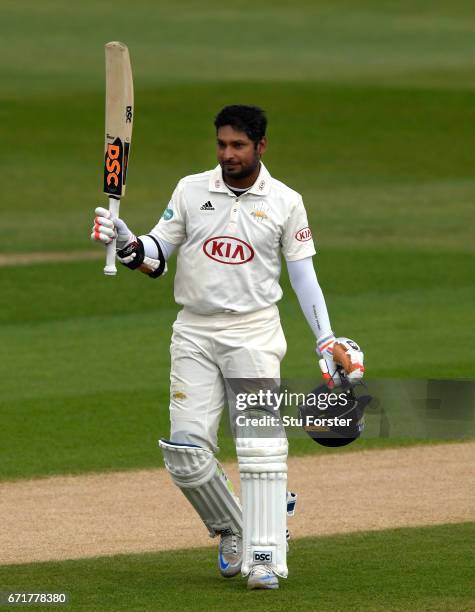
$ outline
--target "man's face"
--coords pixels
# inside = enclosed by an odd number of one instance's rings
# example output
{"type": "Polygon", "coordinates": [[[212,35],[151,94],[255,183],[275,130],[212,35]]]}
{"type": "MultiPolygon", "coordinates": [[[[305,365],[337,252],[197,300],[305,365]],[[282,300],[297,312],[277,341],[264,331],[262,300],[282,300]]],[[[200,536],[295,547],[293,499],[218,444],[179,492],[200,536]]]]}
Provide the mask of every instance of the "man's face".
{"type": "Polygon", "coordinates": [[[228,177],[231,179],[241,179],[251,175],[256,169],[259,163],[260,158],[266,147],[266,138],[264,137],[257,145],[249,138],[245,132],[239,131],[230,126],[221,126],[217,132],[217,158],[222,170],[224,181],[228,177]]]}

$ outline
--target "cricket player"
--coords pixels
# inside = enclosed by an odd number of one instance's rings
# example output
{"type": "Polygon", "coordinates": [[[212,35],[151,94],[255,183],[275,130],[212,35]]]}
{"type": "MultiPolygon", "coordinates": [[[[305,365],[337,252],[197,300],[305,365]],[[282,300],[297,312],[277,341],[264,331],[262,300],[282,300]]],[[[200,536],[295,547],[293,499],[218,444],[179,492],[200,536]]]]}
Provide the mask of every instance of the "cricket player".
{"type": "MultiPolygon", "coordinates": [[[[107,209],[97,208],[91,239],[106,244],[117,238],[117,257],[122,264],[156,279],[165,272],[167,259],[177,250],[177,268],[174,287],[175,301],[182,306],[173,327],[171,346],[170,404],[171,439],[159,441],[167,470],[202,519],[211,536],[219,536],[218,566],[222,576],[231,577],[241,573],[248,577],[247,588],[274,589],[279,587],[278,578],[288,576],[286,557],[287,441],[285,432],[267,438],[246,429],[238,430],[235,441],[241,480],[241,504],[216,458],[218,425],[226,398],[226,381],[236,379],[280,380],[280,364],[286,352],[286,342],[281,326],[277,302],[283,297],[279,282],[282,255],[304,315],[315,335],[323,375],[329,384],[339,383],[332,351],[335,341],[323,295],[313,267],[314,244],[301,195],[272,176],[261,160],[267,146],[265,112],[256,106],[232,105],[222,109],[215,118],[217,157],[219,165],[214,169],[180,179],[159,221],[149,234],[136,237],[121,219],[111,219],[107,209]]],[[[352,381],[363,376],[363,354],[355,343],[345,345],[351,366],[346,372],[352,381]]]]}

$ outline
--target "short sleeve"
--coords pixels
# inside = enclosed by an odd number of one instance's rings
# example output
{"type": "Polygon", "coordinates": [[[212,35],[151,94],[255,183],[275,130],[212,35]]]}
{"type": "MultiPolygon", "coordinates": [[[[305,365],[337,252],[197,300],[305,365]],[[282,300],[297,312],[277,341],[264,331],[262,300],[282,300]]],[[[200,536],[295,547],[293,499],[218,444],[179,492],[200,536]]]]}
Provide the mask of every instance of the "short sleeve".
{"type": "Polygon", "coordinates": [[[183,243],[186,237],[185,219],[186,215],[185,204],[183,191],[184,191],[182,181],[180,181],[174,191],[167,207],[164,211],[156,226],[151,230],[150,235],[178,246],[183,243]]]}
{"type": "Polygon", "coordinates": [[[315,255],[316,251],[309,226],[306,211],[302,200],[300,197],[297,202],[293,205],[289,216],[286,221],[281,239],[281,248],[286,261],[297,261],[315,255]]]}

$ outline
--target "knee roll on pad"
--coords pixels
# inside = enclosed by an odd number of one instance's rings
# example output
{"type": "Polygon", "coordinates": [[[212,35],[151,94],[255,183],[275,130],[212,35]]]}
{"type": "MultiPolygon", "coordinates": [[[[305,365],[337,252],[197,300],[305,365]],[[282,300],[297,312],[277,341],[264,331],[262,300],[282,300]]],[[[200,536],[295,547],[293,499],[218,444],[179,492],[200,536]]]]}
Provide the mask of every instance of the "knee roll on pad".
{"type": "Polygon", "coordinates": [[[242,534],[242,511],[238,498],[234,495],[232,486],[223,469],[215,458],[213,453],[199,446],[176,443],[161,439],[159,445],[162,451],[166,467],[176,485],[180,488],[202,519],[212,537],[224,531],[230,531],[236,534],[242,534]]]}
{"type": "Polygon", "coordinates": [[[287,464],[288,444],[286,438],[237,438],[236,444],[241,480],[241,494],[243,510],[243,557],[242,574],[246,577],[254,564],[269,564],[279,576],[284,577],[288,575],[286,556],[287,477],[287,464]]]}

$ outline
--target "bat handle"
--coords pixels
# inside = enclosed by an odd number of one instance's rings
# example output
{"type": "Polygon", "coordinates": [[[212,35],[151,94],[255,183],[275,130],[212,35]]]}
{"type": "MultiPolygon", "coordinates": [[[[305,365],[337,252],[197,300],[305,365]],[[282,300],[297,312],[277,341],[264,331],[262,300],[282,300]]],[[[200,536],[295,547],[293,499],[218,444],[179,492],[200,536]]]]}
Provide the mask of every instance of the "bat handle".
{"type": "MultiPolygon", "coordinates": [[[[115,263],[116,255],[116,239],[113,239],[106,247],[106,264],[104,268],[104,274],[112,276],[116,275],[117,271],[115,263]]],[[[111,218],[117,218],[119,215],[120,200],[115,198],[109,197],[109,210],[111,214],[111,218]]]]}

